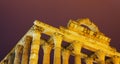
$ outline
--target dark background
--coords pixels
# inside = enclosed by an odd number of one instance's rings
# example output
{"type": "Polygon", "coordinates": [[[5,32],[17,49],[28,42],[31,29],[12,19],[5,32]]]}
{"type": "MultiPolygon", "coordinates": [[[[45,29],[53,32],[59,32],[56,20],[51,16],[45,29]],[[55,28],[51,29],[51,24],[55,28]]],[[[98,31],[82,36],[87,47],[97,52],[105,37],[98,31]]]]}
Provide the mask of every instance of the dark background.
{"type": "Polygon", "coordinates": [[[120,43],[119,38],[120,34],[120,0],[0,0],[0,60],[3,59],[3,58],[13,47],[21,38],[28,30],[33,24],[33,21],[37,19],[42,21],[53,26],[57,27],[62,26],[66,26],[69,19],[73,19],[84,18],[86,17],[91,19],[99,28],[101,32],[102,32],[112,39],[110,43],[111,46],[117,48],[118,51],[120,51],[120,46],[119,48],[120,43]]]}

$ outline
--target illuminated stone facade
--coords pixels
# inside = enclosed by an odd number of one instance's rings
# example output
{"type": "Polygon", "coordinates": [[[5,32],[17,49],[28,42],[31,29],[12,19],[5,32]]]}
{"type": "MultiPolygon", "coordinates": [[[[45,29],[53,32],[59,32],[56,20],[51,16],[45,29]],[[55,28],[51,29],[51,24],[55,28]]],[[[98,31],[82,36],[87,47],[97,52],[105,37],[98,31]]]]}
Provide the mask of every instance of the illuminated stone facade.
{"type": "Polygon", "coordinates": [[[92,22],[87,18],[84,19],[72,20],[71,19],[67,25],[67,27],[64,27],[60,26],[60,28],[56,28],[54,27],[37,20],[35,20],[34,24],[29,30],[23,37],[16,45],[8,54],[0,63],[1,64],[38,64],[39,52],[40,48],[44,49],[43,50],[44,55],[43,56],[43,64],[50,64],[50,54],[52,49],[54,49],[54,54],[53,63],[56,64],[69,64],[70,55],[73,55],[74,57],[74,64],[82,64],[81,58],[82,59],[84,59],[84,62],[87,64],[95,64],[93,63],[100,64],[120,64],[120,53],[116,51],[116,49],[109,46],[110,40],[110,38],[109,38],[99,31],[98,27],[92,22]],[[92,54],[90,55],[84,54],[86,53],[81,52],[82,48],[86,49],[95,53],[92,54]],[[41,36],[42,38],[41,34],[45,34],[51,37],[50,38],[49,40],[42,39],[41,36]],[[61,47],[62,41],[69,43],[69,46],[66,47],[62,46],[61,47]],[[62,61],[61,59],[62,56],[62,61]]]}

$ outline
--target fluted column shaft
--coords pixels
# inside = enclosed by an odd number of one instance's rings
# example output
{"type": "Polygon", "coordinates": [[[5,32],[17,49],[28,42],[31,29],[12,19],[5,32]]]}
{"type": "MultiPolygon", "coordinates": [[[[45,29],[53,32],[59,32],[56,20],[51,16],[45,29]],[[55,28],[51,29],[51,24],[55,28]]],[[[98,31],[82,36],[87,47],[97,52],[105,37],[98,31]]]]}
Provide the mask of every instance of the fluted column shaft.
{"type": "Polygon", "coordinates": [[[69,61],[70,51],[66,49],[64,49],[63,48],[62,53],[63,64],[69,64],[69,61]]]}
{"type": "Polygon", "coordinates": [[[75,64],[81,64],[81,52],[82,44],[79,42],[73,42],[73,45],[75,57],[75,64]]]}
{"type": "Polygon", "coordinates": [[[33,32],[33,38],[31,48],[30,57],[29,61],[30,59],[29,64],[38,64],[38,58],[39,54],[40,42],[41,32],[38,28],[38,27],[35,26],[33,32]]]}
{"type": "Polygon", "coordinates": [[[30,44],[32,40],[32,37],[28,36],[26,36],[24,42],[24,47],[23,51],[22,60],[21,64],[28,64],[29,56],[29,52],[30,54],[29,50],[30,52],[30,44]]]}
{"type": "Polygon", "coordinates": [[[54,49],[54,64],[61,64],[61,45],[62,39],[62,35],[58,33],[54,33],[53,37],[54,41],[54,46],[55,44],[54,49]]]}
{"type": "Polygon", "coordinates": [[[14,64],[21,64],[21,60],[22,56],[23,46],[20,44],[19,43],[16,47],[15,51],[15,55],[14,64]]]}
{"type": "Polygon", "coordinates": [[[50,64],[50,55],[52,47],[50,44],[46,43],[45,42],[43,46],[42,46],[44,53],[43,60],[43,64],[50,64]]]}
{"type": "Polygon", "coordinates": [[[14,56],[15,53],[14,52],[9,55],[11,56],[8,56],[8,64],[13,64],[15,55],[14,56]]]}
{"type": "Polygon", "coordinates": [[[81,64],[81,60],[80,55],[75,55],[75,64],[81,64]]]}

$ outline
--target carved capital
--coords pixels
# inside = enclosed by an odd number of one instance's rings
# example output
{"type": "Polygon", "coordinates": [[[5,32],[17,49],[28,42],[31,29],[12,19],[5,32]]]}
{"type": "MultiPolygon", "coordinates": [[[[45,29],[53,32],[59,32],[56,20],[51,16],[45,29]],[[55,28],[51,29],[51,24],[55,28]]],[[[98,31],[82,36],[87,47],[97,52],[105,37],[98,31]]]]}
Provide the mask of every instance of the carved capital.
{"type": "Polygon", "coordinates": [[[45,54],[49,54],[53,46],[54,45],[47,44],[49,43],[44,43],[42,46],[44,53],[45,54]]]}
{"type": "Polygon", "coordinates": [[[43,28],[36,25],[34,25],[32,29],[34,29],[32,30],[38,32],[36,31],[40,32],[43,32],[45,30],[43,28]]]}
{"type": "Polygon", "coordinates": [[[53,34],[53,38],[55,46],[56,47],[61,47],[62,39],[63,39],[63,35],[62,35],[59,33],[55,33],[53,34]]]}
{"type": "Polygon", "coordinates": [[[82,43],[78,41],[74,41],[72,44],[72,46],[74,49],[73,53],[77,55],[80,55],[81,50],[82,46],[82,43]]]}

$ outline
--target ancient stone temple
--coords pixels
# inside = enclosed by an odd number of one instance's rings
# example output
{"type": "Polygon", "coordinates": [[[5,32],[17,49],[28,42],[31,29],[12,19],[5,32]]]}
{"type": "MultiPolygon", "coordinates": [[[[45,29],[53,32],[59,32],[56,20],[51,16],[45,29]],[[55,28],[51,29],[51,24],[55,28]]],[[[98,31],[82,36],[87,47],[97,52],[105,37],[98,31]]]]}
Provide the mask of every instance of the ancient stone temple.
{"type": "Polygon", "coordinates": [[[54,50],[54,54],[53,61],[54,64],[69,64],[70,55],[74,56],[74,64],[82,64],[82,62],[85,62],[85,64],[120,64],[120,53],[116,51],[116,49],[110,46],[110,38],[106,36],[101,32],[100,31],[96,25],[87,18],[83,19],[73,20],[69,20],[67,27],[64,27],[60,26],[60,28],[56,28],[47,24],[44,23],[38,20],[36,20],[35,19],[34,24],[29,30],[17,44],[13,48],[5,57],[0,63],[1,64],[38,64],[39,52],[40,48],[42,48],[44,54],[43,57],[43,64],[50,64],[50,56],[51,50],[55,49],[54,50]],[[83,48],[93,52],[92,54],[88,55],[84,53],[81,51],[83,48]],[[41,38],[42,36],[40,35],[44,34],[49,36],[51,37],[47,40],[43,39],[45,38],[41,38]],[[64,41],[70,44],[66,46],[61,46],[61,45],[63,42],[64,41]],[[80,59],[84,59],[83,61],[80,59]]]}

